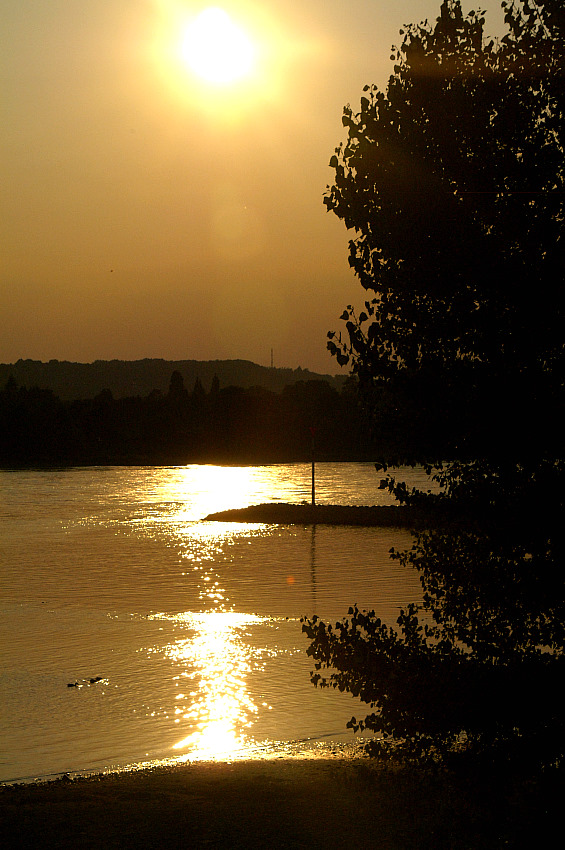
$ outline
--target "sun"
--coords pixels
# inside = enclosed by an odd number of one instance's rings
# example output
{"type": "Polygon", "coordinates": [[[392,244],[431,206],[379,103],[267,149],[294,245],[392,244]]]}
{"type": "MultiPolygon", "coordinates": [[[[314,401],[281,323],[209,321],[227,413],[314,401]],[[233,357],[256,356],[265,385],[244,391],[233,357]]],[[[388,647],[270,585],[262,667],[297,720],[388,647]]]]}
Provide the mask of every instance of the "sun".
{"type": "Polygon", "coordinates": [[[218,7],[209,7],[204,10],[188,24],[182,41],[181,52],[185,62],[195,74],[205,81],[219,86],[230,85],[250,75],[253,71],[256,59],[256,48],[244,30],[235,23],[226,11],[218,7]]]}

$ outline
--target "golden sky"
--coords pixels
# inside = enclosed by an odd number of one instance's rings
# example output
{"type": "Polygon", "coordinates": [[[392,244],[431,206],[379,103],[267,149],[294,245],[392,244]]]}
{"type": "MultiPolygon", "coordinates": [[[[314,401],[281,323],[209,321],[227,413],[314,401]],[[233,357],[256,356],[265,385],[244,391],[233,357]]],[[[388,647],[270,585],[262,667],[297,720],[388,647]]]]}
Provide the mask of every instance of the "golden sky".
{"type": "MultiPolygon", "coordinates": [[[[214,3],[168,0],[3,0],[0,9],[2,39],[0,128],[2,197],[0,216],[0,363],[22,358],[71,360],[164,358],[169,359],[248,359],[268,366],[272,347],[276,365],[336,373],[340,369],[326,351],[326,331],[339,328],[339,316],[347,303],[363,303],[363,293],[347,265],[347,230],[322,204],[324,188],[333,178],[328,159],[344,136],[340,118],[344,104],[358,105],[365,83],[385,85],[392,68],[390,49],[404,23],[437,18],[441,0],[235,0],[214,3]],[[229,42],[221,47],[223,69],[220,82],[205,79],[191,68],[186,54],[186,28],[207,6],[220,6],[253,46],[248,75],[230,81],[229,42]]],[[[492,1],[486,29],[493,32],[502,15],[492,1]]],[[[220,60],[204,42],[213,71],[220,60]]]]}

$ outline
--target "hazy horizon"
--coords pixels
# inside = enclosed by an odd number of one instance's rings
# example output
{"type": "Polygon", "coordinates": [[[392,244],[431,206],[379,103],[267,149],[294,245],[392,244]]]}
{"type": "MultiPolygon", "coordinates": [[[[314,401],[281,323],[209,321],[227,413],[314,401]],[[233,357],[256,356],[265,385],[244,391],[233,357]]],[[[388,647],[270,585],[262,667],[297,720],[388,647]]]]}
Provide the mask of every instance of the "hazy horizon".
{"type": "MultiPolygon", "coordinates": [[[[0,362],[13,363],[20,359],[72,361],[160,359],[244,359],[268,367],[272,348],[277,366],[337,374],[340,368],[326,350],[326,331],[339,328],[339,317],[347,303],[362,303],[364,294],[347,263],[348,234],[341,222],[324,210],[323,192],[334,176],[328,161],[345,133],[340,121],[344,104],[358,105],[364,84],[375,83],[384,88],[391,72],[390,45],[400,43],[402,25],[438,17],[441,0],[349,0],[314,0],[306,6],[294,0],[229,0],[221,5],[245,31],[255,48],[255,68],[246,79],[216,85],[196,76],[179,54],[186,23],[209,4],[192,0],[127,0],[119,4],[106,0],[87,5],[61,0],[39,5],[31,0],[5,0],[0,15],[5,40],[1,63],[5,115],[0,130],[3,163],[2,266],[0,281],[0,362]]],[[[490,0],[486,32],[500,31],[501,5],[490,0]]]]}
{"type": "Polygon", "coordinates": [[[0,366],[14,366],[21,362],[41,363],[43,366],[55,363],[87,366],[99,363],[141,363],[145,361],[160,361],[173,364],[194,363],[212,364],[217,363],[248,363],[263,369],[272,368],[276,370],[281,370],[325,375],[333,377],[347,377],[348,369],[339,369],[338,365],[330,361],[328,370],[323,372],[300,365],[294,366],[284,366],[277,364],[273,357],[273,363],[262,364],[244,357],[202,358],[196,356],[192,357],[169,358],[163,357],[138,357],[130,359],[107,357],[97,358],[86,361],[71,360],[64,358],[50,358],[49,360],[21,357],[16,360],[8,361],[0,361],[0,366]]]}

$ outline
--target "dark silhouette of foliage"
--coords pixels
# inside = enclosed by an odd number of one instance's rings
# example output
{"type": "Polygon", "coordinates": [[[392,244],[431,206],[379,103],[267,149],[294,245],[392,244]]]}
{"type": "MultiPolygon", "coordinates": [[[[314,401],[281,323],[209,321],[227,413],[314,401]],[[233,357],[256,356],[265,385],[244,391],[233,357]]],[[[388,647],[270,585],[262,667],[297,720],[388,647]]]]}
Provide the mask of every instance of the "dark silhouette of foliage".
{"type": "MultiPolygon", "coordinates": [[[[546,392],[549,375],[562,352],[563,302],[563,5],[552,2],[508,8],[509,33],[498,46],[483,41],[483,18],[475,13],[464,20],[458,3],[443,3],[436,27],[408,27],[386,94],[367,86],[358,115],[346,106],[343,119],[349,138],[330,160],[337,175],[324,203],[358,234],[350,242],[349,261],[364,288],[372,295],[361,311],[345,309],[346,337],[330,332],[329,347],[341,364],[350,363],[369,402],[382,385],[393,378],[401,389],[434,400],[423,406],[432,420],[440,398],[449,420],[483,414],[488,408],[494,454],[509,421],[523,422],[522,397],[532,398],[545,428],[555,413],[551,393],[546,392]]],[[[448,447],[455,456],[473,455],[472,429],[455,429],[459,442],[448,447]]],[[[533,417],[528,417],[519,438],[529,435],[533,417]]]]}
{"type": "Polygon", "coordinates": [[[184,402],[188,401],[188,393],[185,387],[183,378],[181,374],[178,370],[173,371],[169,385],[168,396],[171,401],[184,402]]]}
{"type": "Polygon", "coordinates": [[[0,394],[0,466],[9,467],[101,464],[106,465],[212,463],[263,463],[311,460],[311,426],[319,427],[317,456],[319,460],[370,460],[373,450],[368,430],[359,424],[357,399],[352,399],[350,391],[342,394],[324,382],[300,382],[281,393],[274,393],[262,387],[220,387],[219,379],[213,380],[209,394],[197,378],[192,393],[187,391],[182,374],[176,369],[171,376],[167,394],[155,389],[145,397],[115,398],[109,389],[104,389],[91,399],[62,401],[49,390],[21,387],[11,377],[0,394]]]}
{"type": "Polygon", "coordinates": [[[333,628],[315,618],[304,622],[316,668],[312,682],[352,692],[372,707],[367,718],[349,725],[381,733],[371,751],[438,760],[463,752],[526,758],[545,765],[559,763],[565,743],[558,693],[564,665],[565,595],[562,547],[565,471],[562,430],[564,403],[564,158],[563,154],[565,13],[561,2],[542,0],[504,4],[507,33],[498,44],[484,38],[482,13],[463,15],[458,1],[443,2],[436,25],[407,26],[386,93],[366,85],[359,114],[346,106],[342,120],[349,136],[331,159],[336,181],[326,194],[325,204],[356,233],[349,246],[349,262],[369,296],[361,312],[350,306],[343,312],[346,334],[329,333],[328,347],[342,365],[350,364],[376,435],[386,433],[379,452],[383,468],[396,458],[386,431],[397,430],[405,458],[425,463],[445,490],[438,496],[411,491],[389,477],[382,482],[402,502],[422,505],[437,521],[416,536],[412,550],[393,555],[420,572],[425,601],[401,613],[398,631],[355,607],[333,628]]]}

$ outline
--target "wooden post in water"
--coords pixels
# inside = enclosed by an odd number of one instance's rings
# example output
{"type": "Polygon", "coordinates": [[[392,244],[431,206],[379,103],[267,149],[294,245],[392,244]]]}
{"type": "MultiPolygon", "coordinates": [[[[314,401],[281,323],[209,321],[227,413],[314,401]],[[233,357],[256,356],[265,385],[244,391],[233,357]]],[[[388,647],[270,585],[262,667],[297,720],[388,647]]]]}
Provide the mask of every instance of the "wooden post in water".
{"type": "Polygon", "coordinates": [[[312,507],[315,507],[316,502],[315,501],[315,438],[316,428],[312,427],[310,429],[312,439],[311,443],[312,451],[312,478],[311,499],[312,507]]]}

